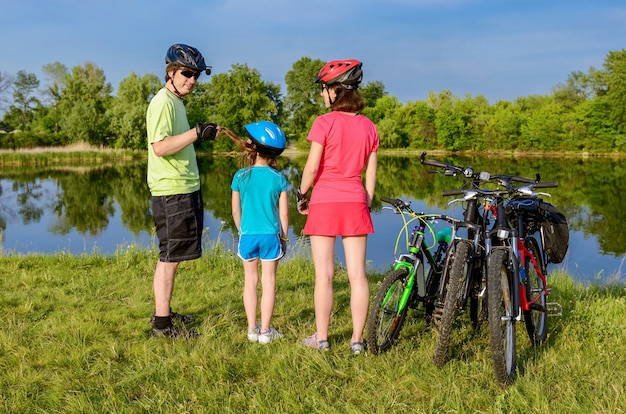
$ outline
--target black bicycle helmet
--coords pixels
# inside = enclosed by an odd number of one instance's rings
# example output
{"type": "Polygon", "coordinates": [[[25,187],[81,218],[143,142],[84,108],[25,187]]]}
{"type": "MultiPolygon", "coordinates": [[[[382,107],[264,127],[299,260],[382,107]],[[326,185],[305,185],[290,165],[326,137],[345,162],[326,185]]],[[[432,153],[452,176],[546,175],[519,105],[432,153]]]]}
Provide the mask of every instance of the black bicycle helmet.
{"type": "Polygon", "coordinates": [[[165,59],[166,64],[174,63],[200,72],[205,71],[207,75],[210,75],[212,67],[205,64],[204,56],[194,47],[183,44],[173,44],[168,50],[165,59]]]}
{"type": "Polygon", "coordinates": [[[355,60],[334,60],[329,62],[320,69],[315,79],[315,83],[320,83],[330,85],[338,83],[346,89],[357,89],[362,79],[363,74],[362,69],[362,62],[355,60]]]}

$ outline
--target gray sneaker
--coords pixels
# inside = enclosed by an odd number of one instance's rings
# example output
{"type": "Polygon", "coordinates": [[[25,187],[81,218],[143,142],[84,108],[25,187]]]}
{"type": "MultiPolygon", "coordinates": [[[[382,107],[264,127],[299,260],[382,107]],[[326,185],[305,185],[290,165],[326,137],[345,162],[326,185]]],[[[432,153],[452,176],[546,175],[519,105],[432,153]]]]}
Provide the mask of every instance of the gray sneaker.
{"type": "Polygon", "coordinates": [[[259,338],[260,328],[258,324],[253,329],[249,329],[247,333],[248,341],[253,342],[258,342],[259,338]]]}
{"type": "Polygon", "coordinates": [[[302,340],[302,344],[306,347],[313,348],[322,351],[328,351],[330,348],[329,341],[327,340],[318,340],[317,337],[317,333],[314,334],[302,340]]]}
{"type": "Polygon", "coordinates": [[[284,335],[278,332],[275,328],[271,327],[268,331],[260,331],[259,335],[258,336],[258,342],[261,344],[267,344],[276,339],[281,339],[284,335]]]}

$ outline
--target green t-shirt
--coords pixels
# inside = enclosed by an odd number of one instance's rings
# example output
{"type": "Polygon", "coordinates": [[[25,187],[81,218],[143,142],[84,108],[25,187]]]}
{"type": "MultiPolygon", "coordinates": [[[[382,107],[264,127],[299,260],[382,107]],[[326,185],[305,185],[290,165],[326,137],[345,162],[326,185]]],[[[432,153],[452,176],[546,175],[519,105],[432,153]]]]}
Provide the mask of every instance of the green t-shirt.
{"type": "Polygon", "coordinates": [[[166,137],[180,134],[190,129],[183,100],[164,87],[154,96],[149,105],[146,116],[148,144],[148,163],[147,180],[150,191],[153,196],[159,196],[191,193],[200,189],[200,183],[199,174],[195,151],[193,144],[189,145],[173,155],[158,157],[154,152],[152,144],[161,141],[166,137]]]}

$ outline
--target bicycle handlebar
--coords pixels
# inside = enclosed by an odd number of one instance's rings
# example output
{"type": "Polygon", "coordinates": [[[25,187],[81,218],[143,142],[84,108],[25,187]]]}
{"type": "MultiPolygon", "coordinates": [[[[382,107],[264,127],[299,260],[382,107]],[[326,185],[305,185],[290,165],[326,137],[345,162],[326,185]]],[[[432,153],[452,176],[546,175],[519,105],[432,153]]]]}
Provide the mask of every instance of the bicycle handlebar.
{"type": "Polygon", "coordinates": [[[443,196],[464,195],[467,190],[468,189],[458,189],[456,190],[444,190],[442,193],[443,196]]]}
{"type": "Polygon", "coordinates": [[[401,201],[403,200],[397,199],[393,199],[382,196],[380,196],[380,200],[387,203],[394,205],[399,201],[403,203],[405,203],[401,201]]]}
{"type": "Polygon", "coordinates": [[[425,165],[429,165],[441,168],[449,168],[450,166],[444,163],[434,160],[427,159],[425,158],[426,154],[425,150],[421,155],[420,158],[420,163],[425,165]]]}
{"type": "Polygon", "coordinates": [[[500,197],[509,194],[513,194],[517,192],[524,194],[531,195],[532,190],[539,188],[547,188],[558,187],[558,182],[545,182],[537,183],[533,182],[528,186],[517,186],[507,185],[505,189],[496,190],[492,189],[485,189],[479,188],[465,189],[445,190],[441,192],[443,196],[465,195],[469,192],[473,192],[475,195],[482,196],[493,196],[500,197]],[[523,190],[525,187],[526,191],[523,190]]]}
{"type": "Polygon", "coordinates": [[[402,200],[400,199],[394,199],[382,196],[380,196],[380,200],[383,202],[389,203],[397,209],[401,210],[410,209],[410,205],[402,200]]]}
{"type": "MultiPolygon", "coordinates": [[[[536,173],[535,178],[531,178],[512,175],[492,175],[488,172],[483,172],[475,173],[471,167],[465,167],[446,164],[435,160],[426,159],[426,153],[424,150],[420,157],[420,163],[424,165],[428,165],[444,169],[443,173],[447,175],[462,175],[466,178],[474,180],[472,186],[476,188],[479,181],[498,181],[502,186],[510,187],[513,182],[529,184],[532,184],[533,188],[545,188],[558,187],[558,182],[540,182],[540,173],[536,173]]],[[[459,195],[464,194],[464,190],[447,190],[443,192],[443,196],[459,195]]]]}

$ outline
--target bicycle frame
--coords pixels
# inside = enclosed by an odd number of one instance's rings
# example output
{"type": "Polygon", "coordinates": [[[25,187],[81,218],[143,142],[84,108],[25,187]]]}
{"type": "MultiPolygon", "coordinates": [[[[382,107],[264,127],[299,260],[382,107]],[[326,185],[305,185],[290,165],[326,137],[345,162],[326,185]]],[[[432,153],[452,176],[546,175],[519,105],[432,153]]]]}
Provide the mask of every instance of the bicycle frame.
{"type": "MultiPolygon", "coordinates": [[[[519,263],[526,263],[526,257],[529,257],[535,270],[543,282],[543,291],[546,297],[550,294],[550,289],[548,288],[547,279],[542,270],[537,263],[535,256],[527,249],[523,239],[518,238],[517,243],[517,248],[519,260],[519,263]]],[[[520,269],[520,279],[519,283],[520,287],[519,301],[519,305],[522,311],[529,311],[533,305],[537,306],[540,296],[538,296],[534,299],[529,301],[525,286],[523,282],[526,270],[523,266],[520,269]]],[[[538,310],[546,312],[548,309],[540,309],[538,310]]]]}
{"type": "MultiPolygon", "coordinates": [[[[431,215],[425,216],[415,216],[419,223],[414,230],[408,244],[409,253],[400,254],[396,259],[393,266],[394,271],[403,268],[408,268],[409,277],[407,279],[406,286],[398,308],[398,313],[402,312],[406,306],[417,282],[417,294],[420,298],[426,296],[426,290],[427,284],[435,274],[440,276],[443,271],[443,263],[440,263],[442,257],[435,257],[427,245],[424,233],[425,228],[428,226],[427,219],[434,220],[438,218],[445,219],[445,216],[431,215]],[[425,257],[430,267],[429,273],[427,277],[417,277],[416,272],[420,265],[422,265],[425,257]]],[[[404,230],[414,220],[405,223],[404,230]]],[[[451,240],[454,236],[455,231],[453,226],[451,240]]],[[[383,303],[387,303],[388,297],[387,295],[383,303]]]]}
{"type": "Polygon", "coordinates": [[[394,208],[396,213],[401,215],[404,223],[398,234],[394,254],[395,258],[390,270],[384,276],[373,300],[367,322],[367,338],[369,351],[375,354],[385,352],[395,343],[399,336],[409,309],[417,309],[422,305],[426,322],[430,324],[437,297],[437,293],[440,281],[444,274],[449,243],[454,238],[454,224],[459,222],[453,218],[439,214],[414,213],[409,204],[399,199],[380,197],[381,201],[391,204],[394,208]],[[453,226],[452,230],[446,227],[436,233],[432,223],[440,220],[445,221],[453,226]],[[400,247],[403,234],[406,243],[400,247]],[[432,245],[427,233],[433,236],[432,245]],[[429,266],[428,272],[425,266],[429,266]]]}

